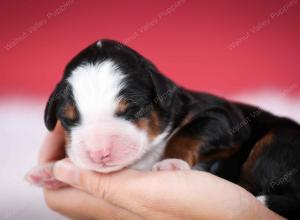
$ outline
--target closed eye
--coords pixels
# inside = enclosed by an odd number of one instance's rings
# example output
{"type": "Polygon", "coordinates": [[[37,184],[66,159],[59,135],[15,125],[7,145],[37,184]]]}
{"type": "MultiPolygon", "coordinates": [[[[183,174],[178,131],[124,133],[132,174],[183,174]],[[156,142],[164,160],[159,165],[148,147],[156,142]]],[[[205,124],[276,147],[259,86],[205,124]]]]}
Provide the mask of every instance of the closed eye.
{"type": "Polygon", "coordinates": [[[60,118],[60,122],[61,121],[63,127],[68,130],[71,126],[75,126],[77,124],[77,120],[73,119],[65,118],[60,118]]]}
{"type": "Polygon", "coordinates": [[[75,105],[68,103],[60,109],[58,113],[58,117],[61,122],[63,127],[67,130],[70,128],[68,127],[74,126],[78,123],[79,117],[79,116],[76,109],[75,105]]]}
{"type": "Polygon", "coordinates": [[[131,105],[127,107],[127,109],[123,112],[117,112],[115,116],[122,117],[127,120],[134,121],[138,120],[139,119],[147,116],[152,109],[151,110],[152,106],[151,105],[145,106],[131,105]]]}
{"type": "Polygon", "coordinates": [[[127,120],[131,120],[130,121],[138,119],[140,109],[142,108],[136,105],[131,105],[129,106],[122,112],[118,112],[117,111],[116,116],[121,117],[122,117],[127,120]]]}

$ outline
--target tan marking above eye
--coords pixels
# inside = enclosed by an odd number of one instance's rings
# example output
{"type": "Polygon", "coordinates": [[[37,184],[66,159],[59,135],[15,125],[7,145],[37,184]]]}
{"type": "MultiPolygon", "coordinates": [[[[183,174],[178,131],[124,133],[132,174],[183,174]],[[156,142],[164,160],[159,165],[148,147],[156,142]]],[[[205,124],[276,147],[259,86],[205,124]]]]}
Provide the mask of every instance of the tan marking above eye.
{"type": "Polygon", "coordinates": [[[116,113],[122,113],[126,111],[124,110],[126,110],[128,106],[128,102],[125,100],[123,99],[118,103],[116,113]]]}
{"type": "Polygon", "coordinates": [[[72,120],[76,118],[76,110],[74,105],[73,104],[69,104],[69,102],[63,109],[63,116],[67,118],[67,119],[71,119],[72,120]]]}
{"type": "Polygon", "coordinates": [[[134,122],[137,127],[141,129],[146,131],[150,140],[152,140],[162,132],[160,121],[157,112],[154,111],[153,110],[148,118],[141,118],[137,120],[134,122]]]}

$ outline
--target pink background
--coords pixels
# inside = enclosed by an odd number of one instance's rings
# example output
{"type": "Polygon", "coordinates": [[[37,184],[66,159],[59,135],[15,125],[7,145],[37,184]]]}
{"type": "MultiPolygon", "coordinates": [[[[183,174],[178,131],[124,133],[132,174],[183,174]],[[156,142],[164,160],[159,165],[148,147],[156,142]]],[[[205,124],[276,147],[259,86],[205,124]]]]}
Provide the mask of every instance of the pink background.
{"type": "Polygon", "coordinates": [[[60,78],[65,65],[78,52],[92,42],[100,38],[112,38],[126,43],[154,62],[164,73],[177,82],[192,89],[209,91],[225,96],[251,90],[271,87],[283,90],[293,87],[290,95],[299,93],[298,81],[300,81],[300,62],[299,58],[300,46],[300,3],[296,0],[275,1],[271,0],[233,1],[193,1],[189,0],[169,1],[97,1],[61,0],[49,1],[0,1],[0,25],[1,29],[0,42],[0,69],[1,73],[0,82],[0,92],[1,96],[12,95],[30,95],[34,97],[46,97],[60,78]],[[235,42],[236,47],[230,50],[230,45],[235,42]],[[37,29],[32,33],[29,29],[33,26],[37,29]],[[61,13],[55,14],[55,10],[59,10],[61,5],[61,13]],[[277,13],[275,17],[270,14],[277,13]]]}

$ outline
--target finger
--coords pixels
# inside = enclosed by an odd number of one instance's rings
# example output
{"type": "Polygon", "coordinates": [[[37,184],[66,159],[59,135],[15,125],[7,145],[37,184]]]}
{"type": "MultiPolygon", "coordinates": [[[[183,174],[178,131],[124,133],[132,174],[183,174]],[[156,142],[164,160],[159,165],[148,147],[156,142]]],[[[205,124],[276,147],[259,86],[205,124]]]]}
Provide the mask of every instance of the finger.
{"type": "Polygon", "coordinates": [[[45,138],[40,151],[39,156],[39,163],[43,164],[44,163],[53,162],[53,161],[61,159],[65,157],[65,148],[64,131],[63,127],[62,127],[60,122],[58,121],[53,131],[47,134],[46,138],[45,138]]]}
{"type": "Polygon", "coordinates": [[[59,190],[54,191],[50,190],[44,190],[45,199],[48,206],[53,210],[69,218],[74,219],[82,219],[80,220],[88,219],[113,220],[117,219],[132,220],[140,220],[141,218],[132,213],[131,213],[124,209],[114,206],[103,200],[92,196],[82,191],[70,187],[59,190]]]}
{"type": "Polygon", "coordinates": [[[81,170],[71,163],[69,159],[63,159],[62,161],[56,162],[53,169],[53,173],[55,178],[61,181],[77,188],[85,191],[93,195],[115,204],[121,205],[121,207],[126,207],[131,206],[132,208],[139,207],[145,200],[144,194],[147,194],[144,189],[145,182],[144,178],[147,174],[147,172],[141,172],[134,170],[124,170],[120,172],[111,173],[107,174],[99,173],[87,170],[81,170]],[[127,203],[130,199],[130,204],[127,203]]]}
{"type": "Polygon", "coordinates": [[[54,190],[57,189],[67,186],[66,184],[62,182],[55,179],[53,175],[53,167],[54,163],[46,163],[44,164],[40,164],[34,167],[29,171],[27,173],[25,176],[25,180],[29,182],[31,184],[40,187],[45,187],[45,188],[54,190]]]}

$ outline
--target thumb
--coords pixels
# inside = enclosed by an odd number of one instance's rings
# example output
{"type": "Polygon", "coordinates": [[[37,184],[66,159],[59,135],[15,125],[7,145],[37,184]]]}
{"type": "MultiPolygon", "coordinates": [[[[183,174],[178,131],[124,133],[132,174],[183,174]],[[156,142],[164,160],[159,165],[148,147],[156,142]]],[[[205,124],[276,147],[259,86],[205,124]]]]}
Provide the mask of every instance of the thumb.
{"type": "Polygon", "coordinates": [[[127,202],[128,198],[132,197],[132,192],[135,191],[135,184],[132,180],[136,178],[139,179],[144,175],[141,172],[133,170],[124,170],[120,172],[110,173],[107,174],[94,172],[89,170],[82,170],[77,167],[68,159],[64,159],[55,163],[53,170],[54,176],[55,178],[76,188],[80,189],[89,193],[99,198],[101,198],[113,203],[120,203],[127,202]]]}

